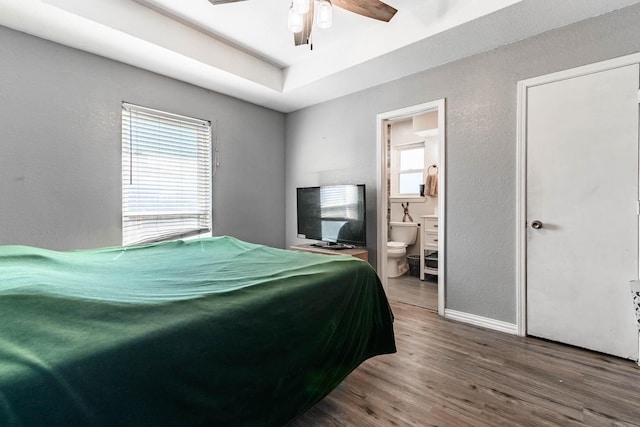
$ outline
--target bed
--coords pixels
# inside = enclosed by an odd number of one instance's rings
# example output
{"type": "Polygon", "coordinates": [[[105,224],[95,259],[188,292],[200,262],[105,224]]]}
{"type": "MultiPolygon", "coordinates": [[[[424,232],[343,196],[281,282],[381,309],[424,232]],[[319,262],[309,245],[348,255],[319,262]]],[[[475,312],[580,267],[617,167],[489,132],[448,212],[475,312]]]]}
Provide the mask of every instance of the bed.
{"type": "Polygon", "coordinates": [[[377,355],[395,352],[391,310],[375,271],[366,262],[349,256],[329,256],[271,248],[224,236],[190,241],[175,241],[144,245],[61,252],[22,246],[0,246],[0,426],[285,426],[329,393],[364,360],[377,355]]]}

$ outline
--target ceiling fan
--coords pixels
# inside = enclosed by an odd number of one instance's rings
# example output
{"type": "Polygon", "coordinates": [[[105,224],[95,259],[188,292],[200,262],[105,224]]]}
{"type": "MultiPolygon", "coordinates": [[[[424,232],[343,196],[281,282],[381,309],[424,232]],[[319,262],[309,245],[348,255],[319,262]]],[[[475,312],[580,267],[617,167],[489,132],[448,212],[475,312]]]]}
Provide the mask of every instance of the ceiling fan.
{"type": "MultiPolygon", "coordinates": [[[[386,22],[390,21],[398,10],[381,1],[377,0],[319,0],[317,11],[314,12],[315,6],[315,0],[293,0],[289,13],[289,28],[294,34],[294,41],[296,46],[307,44],[311,45],[311,32],[315,15],[317,25],[321,28],[328,28],[331,24],[331,9],[332,5],[363,16],[386,22]]],[[[209,0],[210,3],[214,5],[237,2],[247,0],[209,0]]]]}

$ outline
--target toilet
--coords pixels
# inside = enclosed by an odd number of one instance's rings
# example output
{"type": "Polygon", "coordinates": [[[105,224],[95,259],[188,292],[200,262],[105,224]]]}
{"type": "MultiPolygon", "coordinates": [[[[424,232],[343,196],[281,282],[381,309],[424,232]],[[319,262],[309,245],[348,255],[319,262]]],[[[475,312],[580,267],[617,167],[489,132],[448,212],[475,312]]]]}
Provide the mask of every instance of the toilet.
{"type": "Polygon", "coordinates": [[[390,222],[390,239],[387,244],[387,277],[392,278],[399,277],[405,274],[408,269],[406,258],[406,247],[415,243],[417,234],[418,223],[406,222],[390,222]]]}

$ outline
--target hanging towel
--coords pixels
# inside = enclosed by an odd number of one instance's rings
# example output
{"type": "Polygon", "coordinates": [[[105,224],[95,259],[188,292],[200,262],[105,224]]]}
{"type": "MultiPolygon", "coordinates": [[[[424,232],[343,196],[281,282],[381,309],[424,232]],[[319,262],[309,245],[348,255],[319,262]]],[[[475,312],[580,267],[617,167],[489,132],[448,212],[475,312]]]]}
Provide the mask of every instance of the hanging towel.
{"type": "Polygon", "coordinates": [[[433,165],[429,167],[427,176],[425,194],[433,197],[438,196],[438,169],[436,165],[433,165]]]}

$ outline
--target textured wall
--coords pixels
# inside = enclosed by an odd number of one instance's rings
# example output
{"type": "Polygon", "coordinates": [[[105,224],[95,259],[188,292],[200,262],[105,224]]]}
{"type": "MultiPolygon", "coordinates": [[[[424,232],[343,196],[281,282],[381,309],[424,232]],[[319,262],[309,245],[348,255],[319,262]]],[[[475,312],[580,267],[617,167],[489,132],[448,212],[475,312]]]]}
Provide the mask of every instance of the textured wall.
{"type": "Polygon", "coordinates": [[[284,247],[284,115],[273,111],[103,58],[0,27],[0,180],[0,244],[24,244],[56,249],[85,248],[121,244],[121,127],[120,108],[123,101],[218,122],[221,165],[213,179],[214,235],[232,235],[246,240],[278,247],[284,247]]]}
{"type": "MultiPolygon", "coordinates": [[[[640,6],[636,5],[556,30],[348,96],[289,114],[286,119],[287,163],[287,245],[295,241],[295,187],[303,185],[322,184],[335,181],[358,181],[368,184],[368,238],[371,260],[376,261],[376,204],[374,187],[376,180],[376,114],[446,97],[447,162],[446,223],[446,308],[507,322],[515,323],[516,175],[516,83],[520,80],[640,51],[640,6]]],[[[487,29],[485,21],[477,21],[468,26],[466,37],[481,37],[487,29]]]]}

